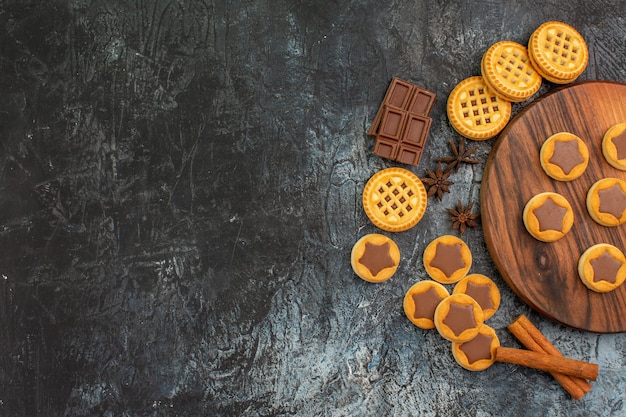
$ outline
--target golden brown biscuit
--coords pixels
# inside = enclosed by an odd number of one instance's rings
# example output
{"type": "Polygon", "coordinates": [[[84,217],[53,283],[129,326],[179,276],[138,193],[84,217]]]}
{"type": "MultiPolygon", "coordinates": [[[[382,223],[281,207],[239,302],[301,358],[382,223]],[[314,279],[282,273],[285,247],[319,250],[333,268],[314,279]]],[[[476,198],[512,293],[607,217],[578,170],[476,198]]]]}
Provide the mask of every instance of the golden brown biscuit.
{"type": "Polygon", "coordinates": [[[510,41],[501,41],[492,45],[485,53],[482,58],[481,65],[482,77],[495,93],[507,100],[514,102],[521,102],[531,97],[540,88],[542,81],[541,75],[537,73],[530,61],[526,47],[516,42],[510,41]]]}
{"type": "Polygon", "coordinates": [[[559,132],[549,137],[543,144],[540,151],[540,159],[541,165],[547,175],[556,180],[563,181],[571,181],[579,177],[586,170],[589,159],[589,152],[585,143],[577,136],[568,132],[559,132]]]}
{"type": "Polygon", "coordinates": [[[435,310],[434,319],[435,326],[442,337],[453,342],[465,342],[475,337],[484,321],[482,309],[478,303],[471,297],[465,294],[452,294],[440,302],[435,310]]]}
{"type": "Polygon", "coordinates": [[[548,21],[538,27],[530,37],[528,47],[529,56],[537,72],[549,81],[560,84],[572,82],[585,70],[589,59],[587,46],[582,36],[572,27],[562,22],[548,21]]]}
{"type": "Polygon", "coordinates": [[[411,322],[422,329],[430,329],[435,328],[434,319],[434,313],[437,306],[442,300],[450,295],[447,289],[442,285],[432,280],[423,280],[413,285],[405,294],[403,305],[405,313],[411,322]]]}
{"type": "Polygon", "coordinates": [[[586,203],[589,214],[596,222],[604,226],[616,226],[626,222],[626,182],[617,178],[603,178],[592,185],[587,194],[586,203]]]}
{"type": "Polygon", "coordinates": [[[501,346],[495,330],[487,325],[483,324],[479,329],[478,334],[472,339],[466,342],[461,343],[457,342],[452,342],[452,352],[455,359],[459,365],[468,370],[473,371],[480,371],[486,369],[495,362],[496,354],[496,349],[501,346]]]}
{"type": "Polygon", "coordinates": [[[567,234],[571,228],[574,222],[574,216],[572,208],[568,201],[562,195],[552,192],[543,192],[532,197],[527,203],[523,212],[523,222],[528,232],[535,238],[544,242],[552,242],[561,238],[567,234]]]}
{"type": "Polygon", "coordinates": [[[470,269],[472,262],[472,256],[470,250],[463,240],[453,235],[443,235],[433,240],[426,248],[423,255],[424,266],[428,275],[438,282],[444,284],[456,283],[464,277],[470,269]]]}
{"type": "Polygon", "coordinates": [[[395,232],[405,231],[416,225],[423,217],[427,204],[427,193],[422,181],[412,172],[402,168],[387,168],[376,173],[368,180],[363,193],[362,200],[365,212],[374,225],[386,231],[395,232]]]}
{"type": "Polygon", "coordinates": [[[611,291],[623,284],[626,278],[626,258],[621,250],[612,245],[601,243],[592,246],[585,251],[579,259],[578,266],[578,273],[583,283],[591,290],[602,293],[611,291]]]}
{"type": "Polygon", "coordinates": [[[479,140],[486,140],[494,137],[505,127],[511,117],[511,102],[500,97],[492,91],[481,76],[473,76],[466,79],[457,84],[449,95],[447,103],[447,113],[450,124],[457,132],[468,139],[479,140]]]}
{"type": "Polygon", "coordinates": [[[453,291],[453,294],[457,294],[462,293],[470,296],[476,300],[483,310],[483,314],[484,320],[486,320],[494,315],[500,304],[501,298],[499,290],[496,284],[489,278],[482,274],[469,274],[456,284],[453,291]]]}
{"type": "Polygon", "coordinates": [[[609,164],[620,170],[626,170],[626,122],[622,123],[619,123],[612,126],[606,131],[603,137],[602,146],[603,155],[609,164]]]}
{"type": "Polygon", "coordinates": [[[400,259],[400,253],[398,247],[394,241],[387,237],[380,234],[368,234],[359,239],[353,247],[351,254],[351,264],[354,271],[359,277],[366,281],[376,283],[382,282],[388,280],[396,272],[400,259]]]}

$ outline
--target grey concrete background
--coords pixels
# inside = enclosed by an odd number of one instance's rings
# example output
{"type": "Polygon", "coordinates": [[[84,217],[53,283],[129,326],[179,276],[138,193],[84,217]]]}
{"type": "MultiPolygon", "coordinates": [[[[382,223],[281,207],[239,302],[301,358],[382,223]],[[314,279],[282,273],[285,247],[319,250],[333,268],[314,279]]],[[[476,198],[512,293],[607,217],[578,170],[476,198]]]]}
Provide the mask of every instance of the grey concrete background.
{"type": "MultiPolygon", "coordinates": [[[[447,122],[444,105],[450,90],[462,79],[479,73],[481,55],[494,42],[507,39],[525,43],[533,30],[546,20],[560,20],[576,26],[589,44],[590,62],[580,80],[626,81],[625,1],[348,1],[75,0],[0,2],[0,280],[0,416],[626,416],[626,335],[594,334],[563,327],[531,311],[503,282],[487,253],[481,229],[469,229],[464,238],[475,256],[472,271],[492,276],[502,292],[502,307],[490,321],[505,346],[520,346],[505,328],[518,314],[526,314],[566,356],[598,363],[602,370],[589,395],[575,402],[547,373],[499,363],[478,374],[457,367],[446,343],[434,332],[415,328],[402,313],[402,297],[411,284],[425,277],[420,258],[427,242],[449,231],[446,209],[458,201],[479,205],[480,180],[493,140],[477,143],[479,165],[465,166],[450,178],[456,183],[441,201],[431,199],[424,219],[412,230],[392,235],[403,253],[400,268],[391,280],[381,285],[368,284],[354,276],[348,260],[353,243],[363,234],[374,231],[360,204],[362,187],[374,172],[395,164],[372,155],[373,140],[365,135],[392,76],[398,76],[437,93],[428,148],[419,166],[409,168],[421,177],[449,152],[447,142],[459,139],[447,122]]],[[[555,87],[544,82],[540,95],[555,87]]],[[[528,103],[514,105],[515,113],[528,103]]]]}

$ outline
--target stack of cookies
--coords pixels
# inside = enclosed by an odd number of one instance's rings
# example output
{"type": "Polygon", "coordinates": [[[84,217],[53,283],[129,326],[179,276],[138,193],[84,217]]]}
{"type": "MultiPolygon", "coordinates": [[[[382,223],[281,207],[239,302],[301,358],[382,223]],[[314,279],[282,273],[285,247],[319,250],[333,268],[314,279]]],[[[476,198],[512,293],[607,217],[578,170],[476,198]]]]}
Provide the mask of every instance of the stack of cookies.
{"type": "Polygon", "coordinates": [[[584,39],[574,28],[562,22],[550,21],[541,25],[531,36],[527,47],[512,41],[501,41],[494,44],[484,53],[481,62],[481,76],[474,76],[462,81],[452,90],[447,103],[448,118],[453,128],[464,137],[475,140],[486,140],[494,137],[504,129],[511,115],[511,103],[524,101],[532,97],[539,89],[544,78],[552,83],[563,84],[572,82],[585,70],[588,60],[588,51],[584,39]]]}
{"type": "Polygon", "coordinates": [[[579,32],[565,23],[550,21],[539,26],[530,37],[528,48],[529,56],[533,66],[540,75],[547,80],[557,84],[566,84],[574,81],[584,71],[589,58],[587,45],[579,32]]]}
{"type": "Polygon", "coordinates": [[[432,241],[426,248],[423,255],[423,261],[426,272],[431,279],[421,280],[411,286],[405,294],[403,306],[406,315],[413,324],[423,329],[436,329],[441,336],[452,343],[452,351],[457,362],[467,370],[485,370],[492,362],[493,351],[499,342],[494,330],[484,322],[494,315],[500,304],[500,293],[495,283],[484,274],[468,274],[472,264],[472,254],[465,242],[457,237],[450,235],[443,235],[432,241]],[[483,339],[488,340],[489,346],[486,351],[490,354],[485,357],[474,357],[462,348],[466,343],[475,344],[483,339]],[[450,293],[445,285],[456,284],[450,293]]]}

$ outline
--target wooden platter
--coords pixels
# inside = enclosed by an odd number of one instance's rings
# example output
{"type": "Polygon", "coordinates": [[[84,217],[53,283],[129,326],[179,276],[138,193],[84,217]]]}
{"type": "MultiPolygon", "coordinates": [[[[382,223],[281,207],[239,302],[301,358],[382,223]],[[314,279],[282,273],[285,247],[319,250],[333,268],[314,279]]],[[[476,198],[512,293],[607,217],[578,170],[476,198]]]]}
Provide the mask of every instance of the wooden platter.
{"type": "Polygon", "coordinates": [[[558,322],[582,330],[604,333],[626,332],[626,284],[609,293],[596,293],[586,288],[578,276],[577,263],[580,256],[589,246],[598,243],[611,243],[626,252],[626,226],[604,227],[593,221],[587,211],[585,202],[587,191],[594,182],[604,177],[614,177],[626,180],[626,171],[617,170],[607,163],[602,154],[601,143],[605,131],[614,124],[626,121],[626,84],[612,82],[592,81],[570,85],[551,92],[529,104],[509,123],[496,142],[487,160],[481,187],[481,216],[487,247],[499,271],[507,283],[520,298],[538,312],[558,322]],[[556,242],[544,243],[535,239],[526,231],[522,218],[522,211],[527,201],[536,194],[545,191],[554,191],[566,197],[572,206],[574,213],[574,225],[568,234],[556,242]],[[580,137],[588,146],[590,157],[588,167],[582,176],[572,182],[559,182],[548,177],[542,169],[539,160],[540,148],[546,138],[559,131],[568,131],[580,137]]]}

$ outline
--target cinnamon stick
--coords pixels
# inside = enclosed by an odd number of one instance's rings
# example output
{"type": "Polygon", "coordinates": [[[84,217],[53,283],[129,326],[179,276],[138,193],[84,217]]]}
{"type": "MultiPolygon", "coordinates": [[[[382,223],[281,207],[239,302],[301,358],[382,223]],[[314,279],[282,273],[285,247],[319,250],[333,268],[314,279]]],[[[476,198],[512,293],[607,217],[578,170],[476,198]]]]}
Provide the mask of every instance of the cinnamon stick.
{"type": "MultiPolygon", "coordinates": [[[[528,349],[538,352],[550,354],[555,356],[564,357],[561,353],[541,332],[526,316],[520,315],[517,319],[512,322],[508,327],[512,334],[528,349]]],[[[587,380],[555,372],[550,372],[555,379],[573,398],[578,400],[591,390],[592,386],[587,380]]]]}
{"type": "Polygon", "coordinates": [[[542,370],[564,374],[568,375],[592,380],[596,381],[598,374],[598,365],[558,356],[521,349],[509,348],[501,346],[496,349],[495,361],[516,364],[542,370]]]}

